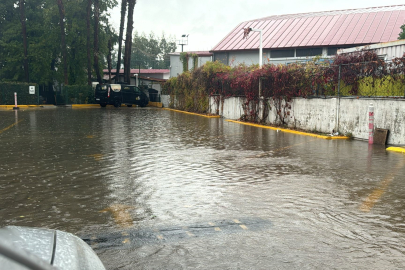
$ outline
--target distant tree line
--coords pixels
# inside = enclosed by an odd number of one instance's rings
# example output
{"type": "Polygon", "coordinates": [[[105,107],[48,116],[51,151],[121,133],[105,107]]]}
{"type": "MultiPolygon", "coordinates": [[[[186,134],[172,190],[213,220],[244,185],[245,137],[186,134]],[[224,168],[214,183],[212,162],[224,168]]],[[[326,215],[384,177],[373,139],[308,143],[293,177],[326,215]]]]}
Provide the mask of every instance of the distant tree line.
{"type": "Polygon", "coordinates": [[[134,32],[133,41],[131,63],[131,67],[136,68],[141,68],[146,69],[150,68],[159,69],[168,69],[170,65],[170,60],[169,53],[176,51],[176,43],[173,37],[168,37],[163,33],[161,37],[156,36],[152,31],[147,37],[145,33],[140,34],[138,32],[134,32]]]}

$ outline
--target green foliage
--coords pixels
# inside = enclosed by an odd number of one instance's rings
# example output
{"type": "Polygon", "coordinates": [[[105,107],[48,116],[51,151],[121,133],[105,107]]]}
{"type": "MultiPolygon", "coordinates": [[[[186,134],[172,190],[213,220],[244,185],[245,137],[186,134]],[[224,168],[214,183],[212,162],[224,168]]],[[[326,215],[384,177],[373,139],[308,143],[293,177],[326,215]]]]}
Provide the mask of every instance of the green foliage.
{"type": "Polygon", "coordinates": [[[177,77],[174,77],[168,80],[163,86],[163,94],[170,95],[170,107],[175,107],[183,110],[201,113],[207,113],[209,108],[209,97],[212,91],[212,81],[218,73],[229,71],[230,67],[223,64],[218,61],[213,62],[207,62],[204,66],[184,72],[177,77]]]}
{"type": "MultiPolygon", "coordinates": [[[[25,2],[26,17],[27,23],[28,53],[30,82],[47,85],[56,81],[63,81],[63,69],[61,59],[61,43],[58,6],[55,0],[31,0],[25,2]]],[[[0,77],[2,81],[24,81],[24,71],[22,67],[24,56],[22,42],[20,14],[18,1],[2,0],[0,4],[0,77]]],[[[87,82],[87,60],[86,39],[87,35],[86,20],[87,15],[86,10],[87,1],[75,0],[64,1],[66,36],[69,79],[69,84],[82,84],[87,82]]],[[[100,68],[106,65],[105,61],[108,50],[107,45],[108,39],[116,40],[115,35],[108,21],[108,10],[117,5],[117,0],[100,0],[100,32],[99,36],[100,58],[100,68]]]]}
{"type": "Polygon", "coordinates": [[[147,69],[151,68],[160,69],[168,69],[170,65],[170,58],[169,53],[174,52],[177,46],[173,37],[167,37],[163,32],[161,37],[156,36],[152,31],[147,37],[144,32],[140,35],[137,31],[134,34],[132,47],[131,68],[138,68],[147,69]]]}
{"type": "Polygon", "coordinates": [[[189,58],[189,54],[187,52],[184,52],[180,53],[180,61],[182,62],[183,66],[183,72],[185,72],[189,70],[188,66],[189,58]]]}
{"type": "MultiPolygon", "coordinates": [[[[266,65],[261,68],[256,65],[249,66],[241,65],[231,68],[218,62],[208,62],[202,67],[184,72],[176,78],[172,78],[164,85],[165,93],[172,96],[172,105],[179,109],[202,113],[206,113],[208,109],[208,97],[213,95],[216,104],[217,114],[225,98],[238,96],[244,98],[243,108],[244,112],[244,119],[250,121],[263,121],[267,118],[270,107],[275,113],[280,125],[286,124],[286,119],[290,117],[291,101],[293,97],[303,97],[327,95],[397,97],[404,96],[405,70],[405,56],[393,59],[391,63],[386,63],[378,58],[375,52],[369,51],[360,51],[351,54],[334,56],[333,64],[316,60],[306,63],[298,63],[287,65],[266,65]],[[262,109],[263,115],[259,115],[259,109],[260,100],[264,100],[262,109]]],[[[184,62],[189,55],[184,53],[179,56],[184,62]]]]}
{"type": "Polygon", "coordinates": [[[60,91],[57,92],[57,103],[60,104],[93,104],[95,103],[94,96],[94,91],[92,87],[87,85],[71,85],[67,86],[63,86],[60,91]]]}
{"type": "Polygon", "coordinates": [[[405,39],[405,25],[403,25],[399,28],[401,28],[401,32],[399,34],[398,39],[400,40],[405,39]]]}
{"type": "Polygon", "coordinates": [[[197,69],[198,65],[198,55],[194,53],[191,53],[190,56],[193,60],[193,69],[197,69]]]}
{"type": "Polygon", "coordinates": [[[18,93],[17,94],[17,98],[18,104],[29,105],[38,105],[38,85],[34,84],[20,83],[5,83],[0,82],[0,105],[14,105],[14,92],[18,93]],[[35,94],[29,94],[29,86],[35,86],[36,90],[35,94]]]}

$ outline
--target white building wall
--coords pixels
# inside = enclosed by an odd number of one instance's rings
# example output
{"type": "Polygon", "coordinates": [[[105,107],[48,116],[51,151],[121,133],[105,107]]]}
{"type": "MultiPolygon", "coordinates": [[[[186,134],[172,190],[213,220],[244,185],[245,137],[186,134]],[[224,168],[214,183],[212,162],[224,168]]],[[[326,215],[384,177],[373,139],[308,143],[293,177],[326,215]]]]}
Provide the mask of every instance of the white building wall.
{"type": "Polygon", "coordinates": [[[176,77],[183,72],[183,66],[180,60],[180,56],[178,55],[170,55],[170,78],[175,77],[176,77]]]}
{"type": "MultiPolygon", "coordinates": [[[[260,63],[259,62],[259,50],[254,50],[250,51],[233,51],[229,52],[228,57],[228,61],[230,66],[233,67],[242,64],[251,65],[260,63]]],[[[264,51],[263,52],[263,64],[265,64],[269,62],[267,60],[269,56],[270,56],[268,52],[264,51]]]]}
{"type": "MultiPolygon", "coordinates": [[[[183,72],[183,65],[181,61],[180,60],[180,55],[170,55],[170,78],[172,77],[176,77],[183,72]]],[[[198,57],[198,67],[200,67],[209,61],[212,61],[212,56],[200,56],[202,57],[198,57]]],[[[190,57],[188,62],[188,66],[189,70],[193,70],[193,61],[192,57],[190,57]]]]}

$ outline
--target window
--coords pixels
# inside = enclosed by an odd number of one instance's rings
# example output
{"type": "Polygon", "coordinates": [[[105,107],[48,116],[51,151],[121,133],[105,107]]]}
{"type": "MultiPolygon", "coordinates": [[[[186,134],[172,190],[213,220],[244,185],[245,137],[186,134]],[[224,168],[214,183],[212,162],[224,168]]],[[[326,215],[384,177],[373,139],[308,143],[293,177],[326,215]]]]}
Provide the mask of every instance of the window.
{"type": "Polygon", "coordinates": [[[226,53],[215,53],[214,56],[214,61],[216,61],[217,60],[226,65],[229,65],[228,60],[228,53],[224,52],[226,53]]]}
{"type": "Polygon", "coordinates": [[[306,48],[304,49],[297,49],[296,52],[296,56],[299,57],[306,57],[313,56],[322,55],[322,48],[306,48]]]}
{"type": "Polygon", "coordinates": [[[270,53],[270,58],[283,58],[294,57],[294,49],[290,49],[288,50],[271,50],[270,53]]]}
{"type": "Polygon", "coordinates": [[[328,56],[332,55],[336,55],[337,53],[338,47],[328,47],[327,50],[327,54],[328,56]]]}

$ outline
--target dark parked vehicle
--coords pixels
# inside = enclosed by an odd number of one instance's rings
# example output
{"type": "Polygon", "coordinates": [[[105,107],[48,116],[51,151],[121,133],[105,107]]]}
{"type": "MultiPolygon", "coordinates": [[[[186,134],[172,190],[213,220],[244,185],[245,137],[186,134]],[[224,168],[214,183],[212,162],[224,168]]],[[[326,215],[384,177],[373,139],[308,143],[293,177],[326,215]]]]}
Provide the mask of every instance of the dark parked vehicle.
{"type": "Polygon", "coordinates": [[[131,107],[133,103],[141,107],[145,107],[149,102],[149,99],[147,95],[135,85],[122,85],[122,92],[123,102],[121,102],[129,107],[131,107]]]}
{"type": "Polygon", "coordinates": [[[95,92],[95,98],[96,102],[100,104],[101,107],[105,107],[107,105],[113,105],[116,107],[120,107],[123,103],[129,107],[135,104],[141,107],[145,107],[149,103],[149,99],[147,95],[136,86],[134,85],[112,84],[97,84],[95,92]]]}

